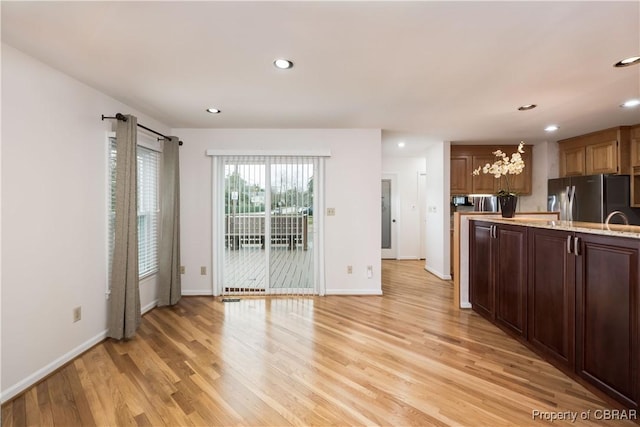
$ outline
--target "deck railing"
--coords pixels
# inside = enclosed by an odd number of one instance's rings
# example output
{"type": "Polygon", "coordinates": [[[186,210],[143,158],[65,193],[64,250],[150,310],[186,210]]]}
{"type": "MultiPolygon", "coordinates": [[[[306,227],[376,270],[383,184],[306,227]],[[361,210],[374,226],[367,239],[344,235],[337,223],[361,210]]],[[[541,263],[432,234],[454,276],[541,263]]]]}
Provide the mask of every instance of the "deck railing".
{"type": "MultiPolygon", "coordinates": [[[[228,248],[239,249],[241,244],[259,243],[264,249],[265,241],[265,214],[238,214],[236,215],[226,215],[225,220],[225,242],[228,248]]],[[[308,216],[305,214],[277,214],[271,216],[270,221],[271,226],[270,231],[272,244],[287,244],[290,249],[294,249],[300,243],[306,251],[308,247],[308,216]]]]}

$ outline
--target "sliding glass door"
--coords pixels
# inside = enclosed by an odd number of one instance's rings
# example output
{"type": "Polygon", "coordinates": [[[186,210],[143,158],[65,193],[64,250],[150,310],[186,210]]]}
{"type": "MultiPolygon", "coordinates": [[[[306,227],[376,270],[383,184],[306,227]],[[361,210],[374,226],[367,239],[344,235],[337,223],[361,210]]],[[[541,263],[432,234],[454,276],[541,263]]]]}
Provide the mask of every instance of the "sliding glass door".
{"type": "Polygon", "coordinates": [[[319,161],[314,158],[300,157],[229,156],[221,158],[222,188],[218,193],[224,202],[218,204],[219,210],[217,217],[224,225],[216,228],[224,233],[224,239],[214,239],[225,247],[215,252],[222,253],[222,273],[220,277],[223,295],[289,294],[317,294],[316,254],[314,250],[314,236],[315,224],[313,220],[315,193],[314,180],[319,161]]]}

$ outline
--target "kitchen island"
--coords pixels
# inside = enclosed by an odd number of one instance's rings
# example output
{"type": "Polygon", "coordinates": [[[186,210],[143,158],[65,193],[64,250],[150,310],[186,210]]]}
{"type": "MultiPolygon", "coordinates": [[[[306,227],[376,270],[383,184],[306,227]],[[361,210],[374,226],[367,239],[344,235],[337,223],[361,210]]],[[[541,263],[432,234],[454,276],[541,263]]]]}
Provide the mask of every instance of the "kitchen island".
{"type": "MultiPolygon", "coordinates": [[[[486,212],[464,211],[462,212],[455,212],[453,216],[452,269],[454,293],[454,303],[456,308],[471,308],[471,304],[469,298],[469,220],[474,218],[479,219],[485,219],[498,220],[502,219],[500,212],[486,212]]],[[[517,212],[515,220],[519,221],[530,220],[559,220],[559,213],[555,212],[517,212]]]]}
{"type": "Polygon", "coordinates": [[[469,241],[468,264],[470,302],[474,310],[516,338],[569,375],[593,386],[628,408],[639,409],[640,402],[640,227],[559,221],[540,218],[475,218],[469,220],[469,241]]]}

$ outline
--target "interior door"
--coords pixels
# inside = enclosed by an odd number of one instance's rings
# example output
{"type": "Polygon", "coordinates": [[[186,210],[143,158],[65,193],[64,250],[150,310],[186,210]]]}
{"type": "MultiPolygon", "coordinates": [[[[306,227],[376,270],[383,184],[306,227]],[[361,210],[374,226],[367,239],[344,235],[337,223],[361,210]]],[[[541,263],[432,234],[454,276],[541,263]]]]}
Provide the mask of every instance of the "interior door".
{"type": "Polygon", "coordinates": [[[395,179],[393,175],[383,176],[381,183],[381,246],[383,259],[397,259],[396,218],[396,208],[395,179]]]}

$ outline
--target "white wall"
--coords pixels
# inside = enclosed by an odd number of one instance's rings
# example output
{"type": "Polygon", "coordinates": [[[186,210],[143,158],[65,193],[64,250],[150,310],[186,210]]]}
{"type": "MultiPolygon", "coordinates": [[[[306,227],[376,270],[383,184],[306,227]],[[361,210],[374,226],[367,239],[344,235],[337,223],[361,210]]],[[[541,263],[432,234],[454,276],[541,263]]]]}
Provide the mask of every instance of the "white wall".
{"type": "Polygon", "coordinates": [[[547,210],[547,183],[548,179],[558,177],[558,154],[557,143],[544,141],[530,146],[525,146],[525,149],[532,149],[533,156],[532,185],[532,194],[528,196],[519,196],[517,211],[522,212],[541,212],[547,210]]]}
{"type": "Polygon", "coordinates": [[[399,211],[396,224],[397,240],[397,259],[420,259],[421,241],[424,237],[418,232],[421,228],[421,208],[420,203],[422,199],[419,193],[419,184],[420,174],[425,174],[425,157],[392,157],[384,156],[382,160],[382,174],[395,174],[397,178],[397,185],[399,200],[399,211]]]}
{"type": "MultiPolygon", "coordinates": [[[[1,358],[2,362],[1,399],[5,401],[103,338],[106,328],[107,241],[106,237],[107,165],[106,133],[112,129],[112,121],[100,121],[101,114],[130,113],[138,116],[141,123],[163,132],[169,129],[95,90],[3,44],[2,49],[2,186],[1,358]],[[82,306],[82,321],[72,323],[72,309],[82,306]]],[[[154,280],[141,284],[142,306],[149,306],[155,298],[154,280]]]]}
{"type": "Polygon", "coordinates": [[[450,142],[444,142],[428,147],[426,154],[426,203],[427,207],[426,216],[426,252],[425,269],[440,278],[445,279],[451,279],[450,270],[450,202],[449,198],[450,184],[450,142]]]}
{"type": "Polygon", "coordinates": [[[331,150],[331,156],[326,162],[325,187],[325,207],[335,209],[337,215],[325,218],[325,240],[326,256],[325,273],[327,294],[381,294],[381,257],[380,240],[381,218],[380,206],[381,146],[381,130],[344,130],[214,129],[174,129],[173,133],[180,136],[184,143],[180,151],[181,185],[181,257],[186,270],[182,278],[183,295],[212,295],[211,267],[212,261],[211,234],[212,219],[211,210],[211,187],[212,159],[204,154],[207,149],[254,151],[287,151],[292,152],[319,149],[331,150]],[[373,266],[373,278],[367,278],[366,270],[367,265],[373,266]],[[200,266],[206,266],[208,274],[204,276],[200,275],[200,266]],[[353,265],[353,274],[347,274],[346,265],[353,265]]]}

